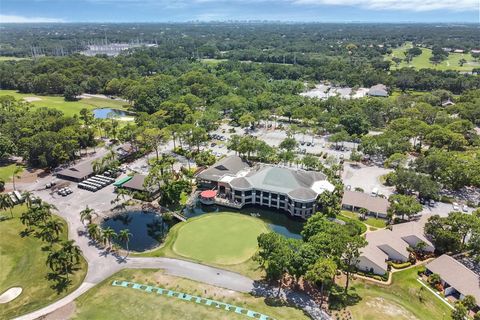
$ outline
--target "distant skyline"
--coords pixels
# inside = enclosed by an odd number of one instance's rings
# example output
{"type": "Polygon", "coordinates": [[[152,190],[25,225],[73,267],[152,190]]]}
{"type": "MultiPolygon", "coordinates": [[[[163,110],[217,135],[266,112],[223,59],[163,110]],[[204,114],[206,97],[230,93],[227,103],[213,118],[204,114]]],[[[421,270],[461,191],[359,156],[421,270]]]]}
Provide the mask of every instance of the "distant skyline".
{"type": "Polygon", "coordinates": [[[480,23],[480,0],[474,0],[0,0],[0,23],[78,22],[176,22],[201,21],[260,20],[294,22],[400,22],[435,23],[480,23]]]}

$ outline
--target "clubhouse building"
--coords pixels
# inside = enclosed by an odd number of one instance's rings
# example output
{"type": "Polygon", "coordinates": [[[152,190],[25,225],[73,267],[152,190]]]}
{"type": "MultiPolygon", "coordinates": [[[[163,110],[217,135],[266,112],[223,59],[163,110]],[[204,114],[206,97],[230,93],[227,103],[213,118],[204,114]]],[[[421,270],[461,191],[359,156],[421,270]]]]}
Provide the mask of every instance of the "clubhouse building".
{"type": "Polygon", "coordinates": [[[214,203],[239,209],[246,205],[258,205],[288,212],[292,216],[299,217],[306,219],[316,211],[316,201],[319,195],[326,190],[332,192],[335,186],[328,182],[324,173],[290,168],[267,164],[252,164],[238,156],[230,156],[222,159],[197,175],[198,186],[216,191],[215,193],[208,193],[209,198],[202,198],[202,193],[199,200],[205,204],[214,203]]]}

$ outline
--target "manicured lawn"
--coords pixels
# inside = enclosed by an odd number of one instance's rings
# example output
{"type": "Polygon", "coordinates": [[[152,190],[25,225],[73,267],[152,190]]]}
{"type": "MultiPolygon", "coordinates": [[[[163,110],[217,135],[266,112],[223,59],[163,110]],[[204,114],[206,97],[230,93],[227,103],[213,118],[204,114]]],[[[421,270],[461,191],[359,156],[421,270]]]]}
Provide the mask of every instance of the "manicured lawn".
{"type": "Polygon", "coordinates": [[[342,209],[341,215],[349,218],[366,224],[372,227],[378,228],[382,228],[386,227],[386,221],[382,219],[380,219],[373,217],[369,217],[365,220],[361,220],[359,219],[359,215],[354,212],[343,210],[342,209]]]}
{"type": "MultiPolygon", "coordinates": [[[[213,266],[240,273],[254,279],[261,279],[264,275],[264,271],[260,267],[258,263],[251,258],[237,264],[230,264],[226,265],[222,263],[216,263],[212,261],[201,260],[191,257],[187,257],[178,253],[174,248],[174,246],[180,234],[184,232],[183,226],[205,217],[219,215],[239,216],[241,218],[252,219],[258,224],[256,228],[261,230],[258,234],[269,231],[262,220],[248,216],[244,216],[238,213],[214,213],[207,215],[203,215],[197,218],[191,218],[186,222],[178,223],[171,228],[162,246],[151,251],[140,253],[131,253],[132,256],[157,257],[168,257],[180,259],[191,260],[213,266]]],[[[232,234],[227,234],[224,239],[220,239],[215,245],[220,246],[220,250],[224,251],[222,247],[226,240],[236,243],[237,246],[244,241],[244,235],[234,237],[232,234]]],[[[256,235],[250,234],[248,246],[245,244],[241,245],[249,247],[250,254],[253,254],[257,249],[256,235]],[[255,237],[255,242],[251,239],[255,237]]],[[[205,239],[200,239],[204,244],[207,237],[212,241],[212,237],[219,238],[212,234],[208,230],[204,235],[205,239]]],[[[204,246],[200,251],[208,250],[211,259],[213,247],[208,247],[204,246]]],[[[187,249],[186,249],[190,255],[193,249],[187,249]]],[[[237,255],[233,260],[240,260],[237,255]]],[[[235,218],[226,220],[237,221],[235,218]]],[[[251,229],[246,232],[251,234],[251,229]]],[[[216,228],[220,227],[217,224],[216,228]]],[[[198,234],[196,237],[200,237],[198,234]]],[[[234,228],[234,226],[229,227],[234,228]]]]}
{"type": "Polygon", "coordinates": [[[63,96],[41,96],[33,94],[27,94],[19,93],[14,90],[0,90],[0,96],[7,95],[13,96],[17,99],[32,98],[41,99],[39,100],[30,102],[33,106],[42,107],[48,107],[57,109],[63,112],[65,115],[72,116],[79,113],[81,109],[86,108],[92,110],[98,108],[106,108],[125,109],[124,105],[127,103],[121,101],[110,99],[96,98],[82,99],[78,101],[68,102],[64,100],[63,96]]]}
{"type": "Polygon", "coordinates": [[[394,273],[392,285],[388,286],[377,285],[363,280],[355,280],[352,291],[358,294],[362,298],[357,304],[348,308],[356,320],[384,320],[437,319],[450,319],[451,309],[431,293],[427,290],[421,290],[421,284],[417,282],[417,272],[418,268],[413,268],[403,271],[394,273]]]}
{"type": "MultiPolygon", "coordinates": [[[[416,69],[429,68],[439,70],[449,70],[466,71],[470,71],[474,68],[480,67],[480,62],[475,60],[470,53],[463,54],[461,53],[450,53],[447,59],[439,64],[435,65],[431,63],[429,59],[432,55],[431,49],[426,48],[422,48],[422,54],[413,58],[411,62],[408,64],[403,60],[398,67],[398,68],[409,67],[413,67],[416,69]],[[459,61],[463,58],[468,62],[461,66],[459,65],[459,61]]],[[[403,59],[405,58],[404,51],[412,47],[412,43],[407,43],[403,46],[398,48],[393,49],[391,54],[386,56],[385,59],[390,60],[394,57],[397,57],[403,59]]],[[[396,65],[392,64],[391,69],[397,69],[396,65]]]]}
{"type": "Polygon", "coordinates": [[[177,237],[173,245],[174,252],[184,257],[203,262],[228,265],[241,263],[252,257],[257,250],[257,238],[261,233],[268,232],[266,225],[262,221],[247,216],[230,213],[215,213],[190,220],[179,228],[177,237]]]}
{"type": "Polygon", "coordinates": [[[223,62],[225,62],[229,60],[227,59],[209,59],[205,58],[207,59],[201,59],[200,61],[205,64],[215,66],[223,62]]]}
{"type": "Polygon", "coordinates": [[[0,166],[0,180],[7,182],[10,182],[11,178],[13,175],[14,170],[17,165],[15,163],[13,164],[12,164],[4,166],[0,166]]]}
{"type": "Polygon", "coordinates": [[[134,289],[110,286],[113,280],[125,280],[144,284],[148,284],[189,294],[204,297],[238,306],[262,313],[277,319],[308,319],[301,310],[286,306],[279,305],[273,301],[254,297],[250,295],[227,290],[185,279],[166,275],[162,271],[150,270],[124,270],[114,275],[80,297],[75,302],[76,308],[73,319],[156,319],[162,320],[173,319],[200,319],[205,320],[230,319],[234,320],[249,319],[242,315],[238,315],[230,311],[165,296],[134,289]]]}
{"type": "MultiPolygon", "coordinates": [[[[45,243],[33,236],[23,237],[19,234],[24,228],[19,219],[20,214],[26,209],[22,206],[18,206],[13,209],[14,218],[0,222],[0,232],[1,236],[0,247],[0,294],[12,287],[22,287],[23,291],[20,296],[8,303],[4,304],[0,304],[0,318],[4,319],[8,319],[33,311],[51,303],[66,295],[78,287],[85,276],[87,267],[85,260],[81,258],[81,269],[71,276],[72,284],[66,291],[59,294],[54,290],[50,288],[51,283],[45,278],[49,270],[46,264],[47,252],[41,250],[45,243]]],[[[67,226],[65,221],[61,220],[65,231],[61,235],[62,240],[67,240],[67,226]]],[[[10,211],[0,211],[0,215],[10,217],[10,211]]]]}

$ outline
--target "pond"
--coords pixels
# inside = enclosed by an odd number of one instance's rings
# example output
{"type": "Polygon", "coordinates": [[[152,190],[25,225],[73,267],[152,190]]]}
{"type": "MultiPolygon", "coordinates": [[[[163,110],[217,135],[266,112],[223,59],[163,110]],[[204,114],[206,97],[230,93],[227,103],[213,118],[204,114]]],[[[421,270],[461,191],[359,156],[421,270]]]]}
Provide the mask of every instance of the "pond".
{"type": "Polygon", "coordinates": [[[303,221],[289,217],[286,212],[266,209],[258,206],[251,206],[245,207],[240,210],[236,210],[223,207],[219,207],[215,205],[204,205],[198,202],[193,208],[188,208],[184,210],[184,215],[187,219],[207,213],[218,212],[233,212],[253,216],[258,218],[265,222],[271,230],[289,238],[302,239],[300,233],[303,227],[303,221]]]}
{"type": "MultiPolygon", "coordinates": [[[[128,246],[130,250],[140,252],[152,249],[159,245],[162,238],[164,238],[168,232],[169,226],[167,223],[163,223],[161,216],[158,215],[153,212],[143,211],[129,211],[122,214],[106,219],[100,224],[103,229],[110,227],[118,234],[122,229],[128,229],[131,234],[130,240],[128,246]]],[[[125,249],[126,245],[123,241],[115,240],[114,242],[125,249]]]]}
{"type": "Polygon", "coordinates": [[[115,117],[113,118],[120,117],[134,116],[134,113],[118,109],[106,108],[102,108],[100,109],[95,109],[93,110],[94,116],[95,118],[102,119],[106,119],[110,117],[115,117]]]}

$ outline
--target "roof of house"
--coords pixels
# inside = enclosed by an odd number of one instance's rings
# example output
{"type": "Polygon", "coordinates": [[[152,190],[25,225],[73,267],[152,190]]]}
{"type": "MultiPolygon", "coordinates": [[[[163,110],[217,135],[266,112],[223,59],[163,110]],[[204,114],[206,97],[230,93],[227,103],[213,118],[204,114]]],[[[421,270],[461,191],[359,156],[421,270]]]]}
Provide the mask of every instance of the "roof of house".
{"type": "Polygon", "coordinates": [[[426,268],[432,272],[439,274],[442,279],[459,292],[464,295],[471,295],[475,297],[478,306],[480,306],[480,277],[471,270],[451,256],[444,254],[426,265],[426,268]]]}
{"type": "Polygon", "coordinates": [[[377,96],[386,97],[388,96],[388,92],[387,87],[383,84],[378,84],[371,87],[370,88],[368,92],[368,95],[373,96],[377,96]]]}
{"type": "Polygon", "coordinates": [[[87,177],[92,174],[93,174],[93,170],[92,161],[89,161],[82,163],[65,169],[58,172],[57,175],[78,179],[81,179],[87,177]]]}
{"type": "Polygon", "coordinates": [[[144,185],[144,182],[146,178],[146,175],[136,174],[128,181],[121,186],[128,189],[130,189],[140,191],[146,191],[153,192],[157,190],[155,188],[151,188],[151,190],[147,189],[144,185]]]}
{"type": "Polygon", "coordinates": [[[386,260],[389,256],[380,248],[387,246],[394,250],[408,259],[409,253],[407,249],[409,245],[405,239],[414,237],[419,241],[423,241],[429,246],[433,248],[433,244],[424,236],[424,226],[427,220],[427,217],[423,217],[418,221],[413,221],[394,225],[389,229],[384,229],[366,233],[365,237],[368,243],[366,247],[362,249],[361,255],[364,256],[371,261],[379,266],[383,266],[386,271],[387,265],[386,260]]]}
{"type": "Polygon", "coordinates": [[[204,170],[197,175],[198,178],[206,180],[214,181],[218,182],[226,175],[234,176],[240,171],[246,168],[250,167],[247,161],[243,160],[240,156],[230,156],[220,160],[212,166],[204,170]]]}
{"type": "Polygon", "coordinates": [[[372,212],[378,213],[387,214],[387,210],[389,206],[388,200],[381,197],[374,197],[369,194],[362,192],[352,191],[346,190],[343,195],[342,201],[342,205],[346,205],[353,206],[359,208],[364,208],[372,212]]]}

